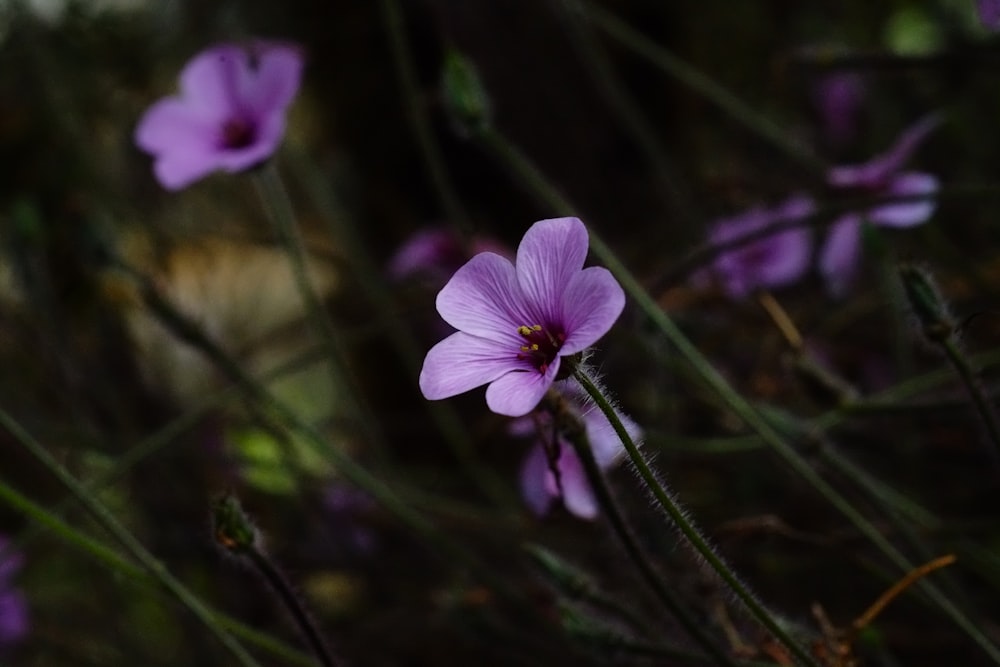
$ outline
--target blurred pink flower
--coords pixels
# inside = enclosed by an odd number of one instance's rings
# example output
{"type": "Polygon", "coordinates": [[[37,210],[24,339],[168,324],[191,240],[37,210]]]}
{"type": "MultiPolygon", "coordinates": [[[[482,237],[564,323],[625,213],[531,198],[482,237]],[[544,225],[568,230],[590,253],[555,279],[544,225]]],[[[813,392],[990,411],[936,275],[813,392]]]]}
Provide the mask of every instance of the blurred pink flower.
{"type": "MultiPolygon", "coordinates": [[[[510,431],[514,435],[535,435],[537,440],[522,464],[520,478],[522,494],[529,507],[539,516],[548,512],[553,502],[561,497],[564,505],[569,512],[582,519],[592,519],[597,516],[599,509],[581,462],[570,443],[558,434],[555,442],[551,442],[553,433],[551,415],[539,410],[534,417],[523,417],[512,422],[510,431]],[[555,452],[555,460],[551,462],[548,452],[555,452]]],[[[582,421],[596,461],[600,469],[608,469],[620,460],[626,451],[608,420],[575,383],[561,382],[554,385],[577,410],[582,421]]],[[[627,432],[635,440],[641,437],[641,430],[630,418],[618,413],[627,432]]]]}
{"type": "Polygon", "coordinates": [[[1000,30],[1000,0],[977,0],[977,9],[980,20],[984,27],[990,30],[1000,30]]]}
{"type": "Polygon", "coordinates": [[[831,143],[837,145],[847,143],[856,135],[858,118],[865,95],[865,87],[861,75],[855,71],[838,70],[822,75],[815,83],[812,88],[813,103],[817,108],[825,135],[831,143]]]}
{"type": "Polygon", "coordinates": [[[22,592],[14,587],[12,580],[23,564],[23,557],[17,552],[9,550],[9,542],[5,537],[0,537],[0,651],[20,641],[28,634],[29,628],[28,609],[27,602],[22,592]]]}
{"type": "Polygon", "coordinates": [[[533,410],[560,373],[562,358],[580,353],[601,338],[612,326],[624,308],[624,292],[609,271],[600,267],[583,268],[589,242],[586,227],[578,218],[559,218],[536,222],[525,234],[519,246],[515,263],[490,251],[475,256],[456,272],[437,296],[437,310],[444,320],[459,330],[434,346],[427,354],[418,380],[424,397],[434,400],[452,397],[487,383],[486,402],[492,411],[506,416],[522,416],[533,410]]]}
{"type": "MultiPolygon", "coordinates": [[[[808,229],[798,227],[770,234],[718,255],[709,271],[719,280],[724,291],[733,299],[744,299],[755,290],[781,287],[797,281],[808,269],[811,258],[811,234],[808,229]]],[[[735,216],[715,221],[709,232],[709,242],[718,245],[725,244],[777,224],[805,219],[816,210],[813,201],[805,195],[796,195],[774,208],[756,207],[735,216]]]]}
{"type": "Polygon", "coordinates": [[[442,284],[474,255],[483,252],[491,252],[508,258],[511,253],[503,244],[488,238],[474,236],[465,243],[458,233],[447,227],[434,227],[420,230],[413,234],[396,252],[388,263],[388,275],[395,280],[401,280],[417,275],[435,278],[442,276],[442,284]]]}
{"type": "Polygon", "coordinates": [[[304,61],[300,49],[294,45],[257,41],[246,47],[232,44],[219,45],[201,52],[188,62],[180,76],[180,96],[161,99],[148,109],[137,126],[134,138],[137,146],[155,157],[154,172],[158,181],[168,190],[178,190],[216,170],[239,172],[254,166],[270,157],[281,141],[285,128],[285,112],[299,88],[304,61]]]}
{"type": "MultiPolygon", "coordinates": [[[[863,222],[879,226],[901,228],[916,226],[927,222],[935,210],[936,202],[929,198],[878,205],[867,210],[847,213],[832,224],[819,255],[819,270],[831,295],[837,297],[843,296],[852,284],[857,272],[861,251],[861,228],[863,222]]],[[[895,145],[886,152],[861,165],[832,167],[827,174],[827,182],[832,188],[873,196],[898,197],[917,197],[936,194],[939,186],[938,179],[933,175],[920,172],[900,172],[903,166],[938,123],[938,117],[928,116],[904,131],[895,145]]]]}

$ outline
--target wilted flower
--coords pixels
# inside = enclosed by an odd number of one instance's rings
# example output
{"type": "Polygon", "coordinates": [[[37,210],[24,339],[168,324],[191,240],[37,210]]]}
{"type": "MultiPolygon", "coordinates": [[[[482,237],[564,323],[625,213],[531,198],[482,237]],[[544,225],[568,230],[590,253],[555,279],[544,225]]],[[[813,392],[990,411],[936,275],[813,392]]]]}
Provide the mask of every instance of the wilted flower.
{"type": "MultiPolygon", "coordinates": [[[[582,519],[594,519],[598,513],[598,506],[582,464],[571,444],[557,433],[554,443],[552,418],[547,412],[539,411],[533,418],[526,417],[515,420],[510,429],[513,435],[535,435],[537,440],[522,464],[520,478],[522,494],[529,507],[538,515],[544,515],[549,510],[554,500],[560,498],[568,511],[582,519]]],[[[623,445],[606,417],[585,395],[578,385],[562,382],[555,385],[574,409],[582,422],[597,464],[602,469],[608,469],[620,460],[625,452],[623,445]]],[[[634,441],[641,436],[641,430],[631,419],[619,413],[619,418],[634,441]]]]}
{"type": "Polygon", "coordinates": [[[238,172],[254,166],[270,157],[281,141],[285,128],[285,112],[299,88],[304,61],[300,49],[293,45],[267,42],[254,42],[246,47],[232,44],[215,46],[196,55],[185,67],[180,76],[180,96],[161,99],[146,111],[135,132],[135,142],[143,150],[155,156],[154,172],[159,182],[169,190],[178,190],[214,171],[238,172]]]}
{"type": "Polygon", "coordinates": [[[832,296],[842,296],[850,286],[856,274],[860,252],[861,227],[863,222],[879,226],[902,228],[915,226],[926,222],[933,214],[936,204],[929,196],[937,192],[939,186],[938,179],[930,174],[918,172],[901,172],[903,165],[938,123],[937,117],[927,117],[904,131],[895,145],[886,152],[861,165],[834,167],[828,171],[827,180],[830,187],[872,196],[928,198],[878,205],[866,210],[846,214],[832,224],[819,256],[819,269],[832,296]]]}
{"type": "Polygon", "coordinates": [[[453,229],[445,227],[424,228],[415,233],[400,247],[389,261],[388,272],[391,278],[399,280],[418,275],[434,278],[441,276],[443,283],[474,255],[483,252],[492,252],[506,257],[511,253],[500,243],[484,237],[474,236],[466,242],[453,229]]]}
{"type": "MultiPolygon", "coordinates": [[[[713,263],[711,271],[720,282],[723,289],[732,298],[741,300],[757,289],[775,288],[791,284],[800,278],[808,268],[811,258],[811,235],[808,229],[798,227],[773,233],[720,254],[713,263]]],[[[715,221],[709,232],[709,241],[714,244],[725,244],[771,226],[804,219],[814,212],[815,206],[811,199],[803,195],[796,195],[775,208],[757,207],[735,216],[715,221]]]]}
{"type": "Polygon", "coordinates": [[[608,270],[598,267],[582,268],[588,251],[588,231],[578,218],[559,218],[536,222],[525,234],[519,246],[515,264],[495,253],[480,253],[459,269],[437,296],[437,310],[444,320],[459,330],[433,347],[427,354],[418,382],[424,396],[432,400],[448,398],[488,383],[486,402],[495,413],[520,417],[533,410],[560,373],[563,358],[580,353],[604,335],[616,321],[624,306],[624,292],[608,270]]]}
{"type": "Polygon", "coordinates": [[[22,592],[13,586],[13,578],[22,566],[23,558],[20,554],[9,550],[9,542],[6,538],[0,537],[0,651],[23,639],[29,631],[28,610],[27,603],[22,592]]]}
{"type": "Polygon", "coordinates": [[[865,86],[861,76],[857,71],[839,70],[822,75],[815,83],[812,88],[813,101],[818,111],[826,137],[834,144],[841,144],[851,140],[855,135],[858,117],[865,94],[865,86]]]}

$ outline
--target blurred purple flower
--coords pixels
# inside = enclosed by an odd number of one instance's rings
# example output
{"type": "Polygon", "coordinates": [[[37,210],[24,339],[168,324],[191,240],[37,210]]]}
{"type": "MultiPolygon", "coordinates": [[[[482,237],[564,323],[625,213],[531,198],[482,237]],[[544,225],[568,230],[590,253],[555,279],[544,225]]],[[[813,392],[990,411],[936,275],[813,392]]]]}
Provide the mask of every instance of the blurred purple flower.
{"type": "MultiPolygon", "coordinates": [[[[811,235],[808,229],[797,227],[771,234],[723,253],[716,258],[711,269],[726,293],[733,299],[743,299],[756,289],[781,287],[792,283],[799,279],[809,267],[811,256],[811,235]]],[[[814,212],[815,206],[812,200],[804,195],[796,195],[774,208],[756,207],[738,215],[716,221],[709,231],[709,241],[716,245],[728,243],[773,225],[804,219],[814,212]]]]}
{"type": "Polygon", "coordinates": [[[609,271],[600,267],[582,268],[588,251],[588,231],[578,218],[559,218],[536,222],[525,234],[519,246],[515,263],[490,251],[475,256],[457,271],[437,296],[437,309],[443,319],[458,330],[428,351],[418,382],[424,397],[434,400],[452,397],[487,383],[486,402],[492,411],[506,416],[522,416],[534,409],[559,374],[562,358],[580,353],[607,333],[624,308],[624,292],[609,271]]]}
{"type": "Polygon", "coordinates": [[[442,284],[474,255],[483,252],[492,252],[505,257],[511,254],[503,244],[488,238],[474,236],[466,242],[451,228],[444,227],[424,228],[415,233],[400,247],[389,261],[388,272],[393,280],[402,280],[419,274],[433,278],[442,277],[442,284]]]}
{"type": "MultiPolygon", "coordinates": [[[[515,435],[533,435],[538,438],[522,464],[520,478],[522,494],[529,507],[539,516],[548,512],[554,500],[560,498],[569,512],[582,519],[594,519],[599,509],[581,462],[570,443],[560,435],[552,442],[552,417],[546,412],[540,411],[533,417],[518,418],[511,425],[511,433],[515,435]],[[550,461],[549,451],[556,453],[555,461],[550,461]]],[[[562,382],[555,385],[577,411],[584,425],[596,462],[601,469],[608,469],[620,459],[626,451],[610,423],[601,411],[587,399],[578,385],[562,382]]],[[[630,418],[618,413],[628,433],[634,440],[641,437],[641,430],[630,418]]]]}
{"type": "Polygon", "coordinates": [[[339,538],[338,549],[344,553],[362,555],[371,553],[376,549],[377,540],[374,532],[362,522],[362,516],[375,509],[375,503],[369,495],[342,482],[337,481],[329,485],[323,497],[323,504],[335,526],[333,532],[339,538]]]}
{"type": "Polygon", "coordinates": [[[854,71],[838,70],[821,76],[814,85],[812,91],[813,102],[818,111],[826,136],[832,144],[838,145],[849,142],[855,135],[857,128],[857,122],[862,102],[865,96],[865,87],[861,75],[854,71]]]}
{"type": "Polygon", "coordinates": [[[1000,30],[1000,0],[977,0],[977,7],[979,18],[984,27],[990,30],[1000,30]]]}
{"type": "Polygon", "coordinates": [[[188,62],[180,76],[180,96],[161,99],[148,109],[138,124],[134,138],[137,146],[155,157],[154,172],[158,181],[168,190],[178,190],[216,170],[236,172],[248,169],[267,159],[275,151],[283,136],[285,128],[285,112],[299,88],[304,60],[300,49],[294,45],[257,41],[247,47],[231,44],[218,45],[201,52],[188,62]]]}
{"type": "MultiPolygon", "coordinates": [[[[927,222],[935,210],[936,202],[930,198],[878,205],[867,210],[845,214],[832,224],[819,256],[819,270],[831,295],[835,297],[842,297],[852,284],[857,272],[860,255],[861,226],[863,222],[879,226],[901,228],[916,226],[927,222]]],[[[939,181],[934,175],[918,172],[900,172],[903,166],[938,123],[938,117],[928,116],[904,131],[895,145],[886,152],[861,165],[833,167],[827,173],[827,182],[831,187],[871,196],[898,197],[916,197],[937,193],[939,181]]]]}
{"type": "Polygon", "coordinates": [[[23,639],[29,631],[28,609],[27,602],[22,592],[14,587],[12,580],[23,564],[23,557],[17,552],[9,551],[9,542],[5,537],[0,537],[0,651],[23,639]]]}

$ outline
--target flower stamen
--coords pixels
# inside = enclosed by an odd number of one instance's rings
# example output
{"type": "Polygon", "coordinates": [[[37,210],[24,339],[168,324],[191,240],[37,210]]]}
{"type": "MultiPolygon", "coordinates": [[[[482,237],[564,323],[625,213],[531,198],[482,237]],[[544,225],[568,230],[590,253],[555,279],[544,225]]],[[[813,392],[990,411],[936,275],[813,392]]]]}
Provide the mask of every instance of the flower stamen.
{"type": "Polygon", "coordinates": [[[561,348],[566,339],[565,333],[558,331],[551,331],[538,324],[528,326],[523,324],[517,328],[518,334],[526,340],[527,344],[521,346],[517,358],[521,360],[528,360],[540,373],[544,375],[561,348]]]}

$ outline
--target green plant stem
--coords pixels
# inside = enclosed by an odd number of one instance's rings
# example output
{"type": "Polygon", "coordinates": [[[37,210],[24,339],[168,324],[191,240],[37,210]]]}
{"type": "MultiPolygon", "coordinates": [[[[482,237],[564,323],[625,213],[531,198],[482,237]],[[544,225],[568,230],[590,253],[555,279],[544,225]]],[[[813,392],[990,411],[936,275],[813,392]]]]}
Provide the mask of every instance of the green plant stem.
{"type": "Polygon", "coordinates": [[[995,411],[987,399],[979,383],[974,370],[968,360],[955,341],[953,336],[949,336],[938,343],[940,347],[958,375],[974,405],[977,412],[985,427],[994,448],[992,452],[994,461],[1000,461],[1000,428],[995,411]]]}
{"type": "Polygon", "coordinates": [[[589,442],[582,430],[567,435],[583,467],[590,485],[604,514],[631,561],[657,597],[683,627],[687,633],[711,655],[720,664],[734,667],[734,661],[721,650],[714,641],[688,612],[680,598],[671,591],[641,548],[633,532],[627,523],[595,459],[589,442]]]}
{"type": "MultiPolygon", "coordinates": [[[[111,548],[65,523],[52,511],[39,505],[10,486],[0,481],[0,500],[32,521],[35,525],[47,530],[59,539],[93,558],[116,574],[133,580],[165,595],[163,587],[147,570],[126,559],[111,548]]],[[[286,663],[303,667],[315,667],[315,661],[308,655],[223,613],[209,608],[211,614],[219,624],[241,639],[271,653],[286,663]]]]}
{"type": "Polygon", "coordinates": [[[819,667],[809,652],[791,637],[776,621],[709,544],[706,539],[687,517],[676,501],[655,476],[616,413],[613,407],[585,370],[578,369],[573,373],[576,379],[609,421],[625,448],[642,481],[688,542],[735,595],[740,599],[752,616],[792,653],[803,664],[819,667]]]}
{"type": "Polygon", "coordinates": [[[586,2],[584,5],[591,21],[611,38],[646,60],[683,85],[711,102],[731,118],[783,153],[797,164],[809,170],[819,178],[825,174],[827,167],[817,156],[799,143],[789,139],[787,131],[774,124],[755,111],[725,88],[695,68],[667,51],[630,27],[617,17],[593,2],[586,2]]]}
{"type": "Polygon", "coordinates": [[[345,386],[344,378],[349,378],[347,385],[356,385],[345,362],[339,336],[324,307],[310,276],[305,245],[299,232],[290,198],[273,161],[269,161],[253,173],[253,180],[263,207],[279,235],[288,255],[296,285],[305,306],[307,315],[320,337],[329,347],[329,359],[331,380],[339,398],[347,404],[349,412],[359,416],[356,420],[369,444],[381,448],[382,435],[377,426],[378,422],[370,412],[367,405],[357,398],[357,394],[351,386],[345,386]]]}
{"type": "Polygon", "coordinates": [[[398,78],[399,86],[403,94],[403,105],[435,190],[440,200],[447,218],[464,236],[468,236],[471,231],[468,217],[454,188],[443,156],[436,141],[428,117],[425,100],[421,95],[416,72],[411,59],[411,51],[406,34],[401,3],[397,0],[381,0],[380,4],[398,78]]]}
{"type": "Polygon", "coordinates": [[[324,667],[334,667],[337,663],[310,616],[304,608],[301,602],[292,590],[287,580],[280,571],[265,554],[254,546],[243,552],[272,588],[292,615],[294,619],[316,656],[324,667]]]}
{"type": "Polygon", "coordinates": [[[0,408],[0,425],[23,447],[68,488],[95,519],[126,548],[138,562],[195,615],[245,667],[261,667],[258,663],[235,638],[218,621],[212,612],[190,591],[178,580],[171,575],[164,565],[153,556],[114,516],[108,509],[73,476],[38,442],[5,411],[0,408]]]}
{"type": "MultiPolygon", "coordinates": [[[[733,412],[769,446],[785,463],[846,518],[850,523],[903,572],[910,572],[915,566],[885,538],[877,528],[812,468],[808,461],[792,447],[748,401],[742,397],[695,347],[646,291],[639,282],[596,233],[591,228],[590,235],[591,250],[617,278],[626,292],[650,321],[674,346],[694,371],[733,412]]],[[[492,128],[487,128],[479,137],[536,196],[560,215],[575,215],[574,208],[555,189],[531,161],[492,128]]],[[[915,586],[935,602],[949,618],[987,654],[994,663],[1000,665],[1000,650],[961,609],[957,607],[930,581],[922,578],[915,586]]]]}

